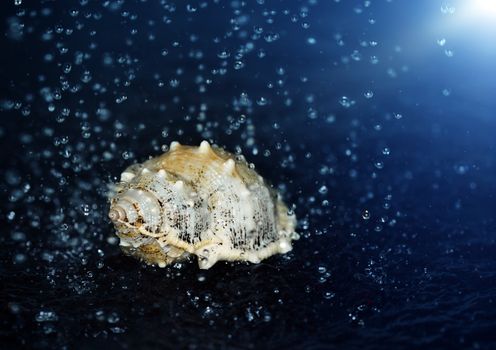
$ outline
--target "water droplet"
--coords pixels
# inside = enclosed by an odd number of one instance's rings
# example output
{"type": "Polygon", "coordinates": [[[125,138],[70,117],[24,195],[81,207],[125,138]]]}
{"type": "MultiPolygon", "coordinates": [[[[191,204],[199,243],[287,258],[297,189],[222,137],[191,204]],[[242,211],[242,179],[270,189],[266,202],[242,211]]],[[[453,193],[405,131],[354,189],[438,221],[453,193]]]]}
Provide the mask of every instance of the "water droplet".
{"type": "Polygon", "coordinates": [[[349,56],[353,59],[352,60],[356,61],[360,61],[361,59],[361,55],[359,51],[358,50],[354,50],[352,54],[349,56]]]}
{"type": "Polygon", "coordinates": [[[117,104],[121,104],[123,102],[127,100],[127,96],[126,95],[122,95],[122,96],[116,98],[115,101],[117,104]]]}
{"type": "Polygon", "coordinates": [[[455,173],[459,175],[464,175],[468,172],[470,168],[468,164],[456,164],[454,167],[455,173]]]}
{"type": "Polygon", "coordinates": [[[58,321],[58,317],[56,313],[52,311],[41,311],[35,316],[35,320],[38,322],[58,321]]]}
{"type": "Polygon", "coordinates": [[[361,213],[363,219],[365,220],[369,220],[371,216],[369,211],[366,209],[362,211],[362,215],[361,213]]]}
{"type": "Polygon", "coordinates": [[[273,42],[279,39],[279,34],[275,33],[268,33],[268,34],[264,36],[265,41],[269,43],[273,42]]]}
{"type": "Polygon", "coordinates": [[[256,101],[257,105],[262,106],[263,106],[267,105],[268,101],[265,97],[261,96],[263,97],[261,97],[256,101]]]}
{"type": "Polygon", "coordinates": [[[25,116],[29,116],[31,112],[31,111],[29,107],[30,106],[24,106],[21,110],[22,115],[25,116]]]}
{"type": "Polygon", "coordinates": [[[384,163],[381,161],[376,161],[374,164],[374,166],[378,169],[383,169],[384,167],[384,163]]]}
{"type": "Polygon", "coordinates": [[[187,4],[186,8],[188,12],[192,13],[197,11],[197,8],[189,4],[187,4]]]}
{"type": "Polygon", "coordinates": [[[237,70],[242,69],[244,67],[244,63],[241,61],[236,61],[234,64],[234,68],[237,70]]]}
{"type": "Polygon", "coordinates": [[[84,83],[87,83],[91,81],[92,77],[90,71],[86,70],[87,71],[84,71],[81,77],[81,81],[84,83]]]}
{"type": "Polygon", "coordinates": [[[133,153],[128,151],[124,151],[122,154],[123,159],[127,159],[125,160],[132,158],[133,154],[133,153]]]}
{"type": "Polygon", "coordinates": [[[223,59],[227,59],[230,55],[230,54],[227,50],[223,50],[221,51],[216,55],[220,58],[223,59]]]}
{"type": "Polygon", "coordinates": [[[340,104],[345,108],[350,108],[353,104],[354,106],[355,101],[351,100],[346,96],[342,96],[339,101],[340,104]]]}
{"type": "Polygon", "coordinates": [[[440,9],[442,14],[445,15],[452,15],[456,12],[456,8],[453,6],[447,3],[444,4],[443,3],[440,9]]]}
{"type": "Polygon", "coordinates": [[[90,214],[91,210],[91,209],[90,205],[86,204],[81,204],[81,210],[85,216],[88,216],[90,214]]]}
{"type": "Polygon", "coordinates": [[[335,295],[335,293],[331,292],[325,292],[324,295],[324,299],[328,299],[326,300],[332,299],[335,295]]]}
{"type": "Polygon", "coordinates": [[[120,319],[118,314],[116,312],[112,312],[107,318],[107,322],[111,324],[115,324],[115,323],[119,322],[120,319]]]}

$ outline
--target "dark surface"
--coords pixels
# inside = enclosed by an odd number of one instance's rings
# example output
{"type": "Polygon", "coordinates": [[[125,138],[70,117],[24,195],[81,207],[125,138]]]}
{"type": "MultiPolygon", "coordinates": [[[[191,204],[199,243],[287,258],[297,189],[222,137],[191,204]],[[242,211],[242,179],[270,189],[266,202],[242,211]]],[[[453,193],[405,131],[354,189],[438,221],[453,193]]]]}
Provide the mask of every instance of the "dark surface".
{"type": "Polygon", "coordinates": [[[23,1],[18,7],[10,0],[1,4],[0,107],[1,242],[0,265],[0,336],[2,348],[172,348],[283,348],[306,349],[351,348],[459,348],[490,349],[496,347],[496,196],[496,105],[495,26],[487,21],[461,24],[462,6],[453,14],[438,1],[308,1],[190,2],[190,11],[185,2],[147,1],[23,1]],[[115,181],[125,166],[159,153],[173,140],[195,145],[205,138],[232,151],[239,149],[296,209],[301,237],[290,254],[270,258],[257,265],[218,262],[211,270],[200,271],[195,261],[163,269],[144,266],[119,252],[107,214],[106,185],[115,181]]]}

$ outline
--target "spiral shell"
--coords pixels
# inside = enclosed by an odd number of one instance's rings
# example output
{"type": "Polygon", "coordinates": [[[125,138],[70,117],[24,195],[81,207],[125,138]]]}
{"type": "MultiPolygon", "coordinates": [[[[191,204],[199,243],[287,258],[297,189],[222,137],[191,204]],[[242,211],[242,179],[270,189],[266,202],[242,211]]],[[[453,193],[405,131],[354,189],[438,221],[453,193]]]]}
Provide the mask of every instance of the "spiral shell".
{"type": "Polygon", "coordinates": [[[275,191],[247,163],[243,156],[235,156],[203,140],[199,147],[182,145],[172,141],[169,151],[144,163],[131,165],[121,175],[121,182],[116,184],[114,193],[110,195],[110,205],[109,217],[115,226],[121,247],[126,254],[139,258],[149,264],[155,264],[162,267],[193,255],[197,256],[200,269],[208,269],[220,260],[258,262],[274,254],[289,252],[292,248],[291,241],[298,238],[295,228],[296,220],[294,215],[289,215],[287,208],[275,191]]]}

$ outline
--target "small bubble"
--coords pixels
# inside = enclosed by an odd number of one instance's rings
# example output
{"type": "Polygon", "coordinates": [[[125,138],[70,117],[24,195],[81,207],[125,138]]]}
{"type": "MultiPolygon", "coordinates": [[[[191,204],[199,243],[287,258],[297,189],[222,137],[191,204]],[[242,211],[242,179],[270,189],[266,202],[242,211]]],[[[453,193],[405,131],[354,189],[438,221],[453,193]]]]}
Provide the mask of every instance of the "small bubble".
{"type": "Polygon", "coordinates": [[[279,39],[279,34],[275,33],[268,33],[268,34],[264,36],[265,41],[269,43],[273,42],[279,39]]]}
{"type": "Polygon", "coordinates": [[[365,220],[369,220],[371,216],[369,211],[366,209],[362,211],[362,215],[361,213],[363,219],[365,220]]]}
{"type": "Polygon", "coordinates": [[[339,101],[340,104],[345,108],[350,108],[354,103],[355,102],[351,100],[346,96],[342,96],[339,101]]]}
{"type": "Polygon", "coordinates": [[[188,12],[193,13],[197,11],[197,8],[189,4],[187,4],[186,8],[188,12]]]}
{"type": "Polygon", "coordinates": [[[20,264],[24,263],[27,259],[27,256],[25,254],[19,253],[20,254],[16,254],[14,258],[14,263],[16,264],[20,264]]]}
{"type": "Polygon", "coordinates": [[[109,329],[113,332],[111,333],[117,334],[124,333],[125,331],[125,329],[120,327],[112,327],[109,329]]]}
{"type": "Polygon", "coordinates": [[[126,95],[122,95],[122,96],[116,98],[115,101],[117,104],[121,104],[123,102],[127,100],[127,96],[126,95]]]}
{"type": "Polygon", "coordinates": [[[323,195],[327,193],[328,192],[328,188],[324,185],[320,187],[318,191],[319,191],[319,193],[323,195]]]}
{"type": "Polygon", "coordinates": [[[24,116],[29,116],[31,112],[31,111],[29,107],[30,106],[24,106],[21,110],[21,114],[24,116]]]}
{"type": "Polygon", "coordinates": [[[384,167],[384,163],[381,161],[376,161],[374,164],[374,166],[378,169],[383,169],[384,167]]]}
{"type": "Polygon", "coordinates": [[[19,305],[20,304],[18,304],[14,302],[10,302],[9,304],[8,302],[8,307],[10,312],[14,314],[18,314],[19,313],[21,309],[19,305]]]}
{"type": "Polygon", "coordinates": [[[124,151],[122,154],[123,159],[127,159],[125,160],[132,158],[133,154],[133,153],[128,151],[124,151]]]}
{"type": "Polygon", "coordinates": [[[241,61],[236,61],[234,64],[234,69],[238,70],[243,68],[244,67],[244,63],[241,61]]]}
{"type": "Polygon", "coordinates": [[[56,313],[52,311],[41,311],[35,316],[35,320],[38,322],[58,321],[58,317],[56,313]]]}
{"type": "Polygon", "coordinates": [[[456,164],[454,167],[455,173],[459,175],[465,175],[470,169],[468,164],[456,164]]]}
{"type": "Polygon", "coordinates": [[[349,56],[355,61],[360,61],[362,56],[361,55],[359,51],[358,50],[354,50],[352,54],[349,56]]]}
{"type": "Polygon", "coordinates": [[[81,81],[84,83],[87,83],[91,81],[92,77],[90,71],[84,71],[81,77],[81,81]]]}
{"type": "Polygon", "coordinates": [[[91,209],[90,205],[86,204],[82,204],[81,206],[81,210],[85,216],[88,216],[90,214],[91,210],[91,209]]]}
{"type": "Polygon", "coordinates": [[[262,106],[263,106],[267,105],[268,101],[265,97],[261,96],[263,97],[261,97],[256,101],[257,105],[262,106]]]}
{"type": "Polygon", "coordinates": [[[324,295],[324,299],[328,299],[326,300],[332,299],[335,295],[335,293],[331,292],[325,292],[324,295]]]}
{"type": "Polygon", "coordinates": [[[120,319],[117,313],[116,312],[112,312],[107,318],[107,322],[111,324],[115,324],[115,323],[119,322],[120,319]]]}
{"type": "Polygon", "coordinates": [[[223,59],[227,59],[230,55],[230,54],[227,50],[223,50],[221,51],[216,55],[220,58],[223,59]]]}
{"type": "Polygon", "coordinates": [[[366,91],[364,94],[364,97],[368,99],[372,98],[374,95],[374,93],[373,92],[369,90],[370,91],[366,91]]]}
{"type": "Polygon", "coordinates": [[[456,8],[453,6],[449,4],[445,3],[444,5],[443,3],[440,9],[442,14],[447,15],[452,15],[456,12],[456,8]]]}

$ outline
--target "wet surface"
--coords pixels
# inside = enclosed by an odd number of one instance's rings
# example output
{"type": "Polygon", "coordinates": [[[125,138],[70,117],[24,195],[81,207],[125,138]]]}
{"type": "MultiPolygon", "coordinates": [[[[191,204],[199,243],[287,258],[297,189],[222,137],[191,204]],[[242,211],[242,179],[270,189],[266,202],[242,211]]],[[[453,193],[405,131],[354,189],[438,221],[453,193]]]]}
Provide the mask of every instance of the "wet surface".
{"type": "Polygon", "coordinates": [[[460,348],[489,349],[495,346],[496,307],[495,176],[496,139],[494,59],[496,50],[490,43],[442,27],[464,11],[461,7],[454,13],[440,2],[419,2],[415,7],[407,1],[340,2],[290,1],[225,2],[79,1],[30,3],[18,0],[2,3],[2,64],[0,68],[0,169],[2,193],[0,251],[0,337],[5,348],[151,348],[232,349],[284,348],[311,349],[346,348],[460,348]],[[145,266],[121,253],[108,218],[107,188],[126,166],[163,152],[173,140],[197,145],[203,138],[246,156],[261,174],[282,191],[298,217],[301,237],[290,254],[272,257],[257,265],[220,262],[208,271],[199,270],[195,260],[162,269],[145,266]]]}

